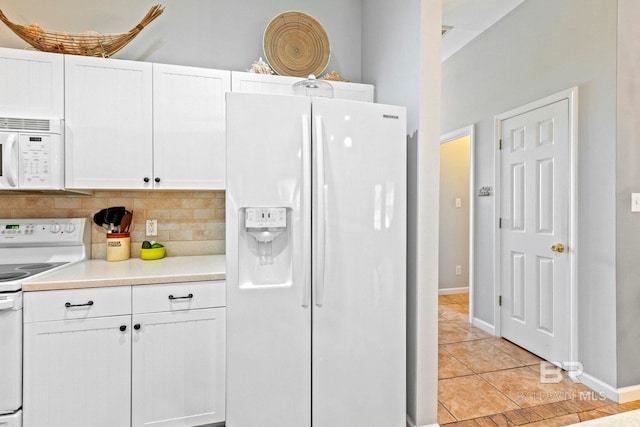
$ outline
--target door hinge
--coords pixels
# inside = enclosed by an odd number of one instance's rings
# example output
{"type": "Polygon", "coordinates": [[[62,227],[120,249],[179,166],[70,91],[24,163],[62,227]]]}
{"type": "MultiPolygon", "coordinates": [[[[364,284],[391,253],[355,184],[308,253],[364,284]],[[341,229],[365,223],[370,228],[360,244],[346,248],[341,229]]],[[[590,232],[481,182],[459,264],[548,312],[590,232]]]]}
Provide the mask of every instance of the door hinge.
{"type": "Polygon", "coordinates": [[[502,218],[499,218],[499,228],[502,228],[502,218]]]}
{"type": "Polygon", "coordinates": [[[499,142],[499,150],[502,150],[502,139],[500,139],[499,142]]]}
{"type": "Polygon", "coordinates": [[[502,298],[501,294],[498,298],[498,305],[501,306],[502,306],[502,298]]]}

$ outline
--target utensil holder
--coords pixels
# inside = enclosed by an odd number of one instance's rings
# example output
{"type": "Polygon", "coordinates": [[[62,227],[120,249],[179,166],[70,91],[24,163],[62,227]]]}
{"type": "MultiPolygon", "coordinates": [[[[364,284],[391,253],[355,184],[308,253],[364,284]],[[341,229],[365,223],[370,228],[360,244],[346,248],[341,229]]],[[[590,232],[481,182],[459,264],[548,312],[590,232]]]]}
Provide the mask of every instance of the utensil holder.
{"type": "Polygon", "coordinates": [[[108,233],[107,236],[106,261],[120,261],[130,259],[130,233],[125,232],[123,233],[108,233]]]}

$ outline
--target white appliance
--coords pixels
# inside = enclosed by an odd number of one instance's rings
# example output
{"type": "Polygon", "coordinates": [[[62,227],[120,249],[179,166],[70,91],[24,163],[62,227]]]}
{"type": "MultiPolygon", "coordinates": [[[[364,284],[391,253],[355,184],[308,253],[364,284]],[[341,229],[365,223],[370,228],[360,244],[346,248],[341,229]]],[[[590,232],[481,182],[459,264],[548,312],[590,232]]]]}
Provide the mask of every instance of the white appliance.
{"type": "Polygon", "coordinates": [[[64,190],[64,159],[63,130],[62,120],[0,117],[0,190],[64,190]]]}
{"type": "Polygon", "coordinates": [[[405,427],[406,419],[406,113],[403,107],[321,98],[231,93],[227,94],[227,181],[226,204],[227,314],[227,427],[298,427],[405,427]]]}
{"type": "Polygon", "coordinates": [[[90,223],[84,218],[63,219],[0,219],[0,366],[2,370],[2,385],[0,389],[0,427],[22,427],[22,350],[23,346],[22,283],[37,276],[89,258],[90,242],[90,223]]]}

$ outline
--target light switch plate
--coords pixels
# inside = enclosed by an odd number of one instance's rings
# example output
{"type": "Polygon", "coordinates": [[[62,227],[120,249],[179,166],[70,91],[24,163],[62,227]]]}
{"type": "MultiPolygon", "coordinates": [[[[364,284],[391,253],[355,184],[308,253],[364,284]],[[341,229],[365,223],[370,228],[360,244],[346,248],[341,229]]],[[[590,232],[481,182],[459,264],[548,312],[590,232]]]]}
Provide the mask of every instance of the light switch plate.
{"type": "Polygon", "coordinates": [[[631,196],[631,211],[634,212],[640,212],[640,193],[632,193],[631,196]]]}

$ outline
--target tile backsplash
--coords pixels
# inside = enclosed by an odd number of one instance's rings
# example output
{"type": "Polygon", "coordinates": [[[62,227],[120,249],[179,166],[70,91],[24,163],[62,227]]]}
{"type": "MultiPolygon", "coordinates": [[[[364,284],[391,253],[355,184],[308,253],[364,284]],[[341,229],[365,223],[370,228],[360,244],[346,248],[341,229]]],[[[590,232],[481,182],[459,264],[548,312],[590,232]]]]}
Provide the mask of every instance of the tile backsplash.
{"type": "Polygon", "coordinates": [[[92,219],[94,214],[105,207],[122,206],[133,212],[133,221],[131,225],[131,257],[139,257],[140,244],[145,240],[154,240],[165,245],[167,256],[177,256],[225,254],[225,191],[95,191],[92,195],[25,193],[3,192],[0,196],[0,218],[86,217],[91,221],[92,237],[92,259],[104,259],[106,255],[106,231],[94,224],[92,219]],[[145,236],[145,223],[146,219],[158,219],[158,236],[145,236]]]}

